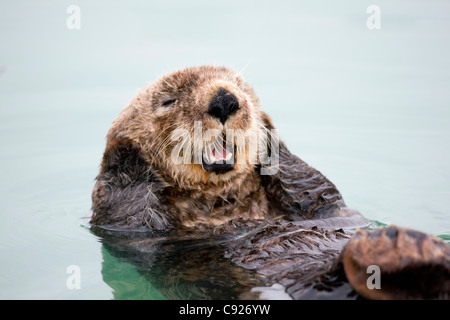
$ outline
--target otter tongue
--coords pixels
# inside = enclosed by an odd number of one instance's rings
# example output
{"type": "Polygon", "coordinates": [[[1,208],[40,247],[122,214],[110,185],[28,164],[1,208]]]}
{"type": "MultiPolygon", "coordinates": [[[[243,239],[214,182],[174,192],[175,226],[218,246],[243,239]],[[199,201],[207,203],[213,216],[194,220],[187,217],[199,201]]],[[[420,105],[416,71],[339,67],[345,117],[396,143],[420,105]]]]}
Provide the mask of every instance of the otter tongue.
{"type": "Polygon", "coordinates": [[[227,158],[227,154],[226,147],[225,143],[220,147],[219,145],[219,148],[215,147],[212,151],[212,153],[215,159],[218,160],[223,160],[227,158]]]}

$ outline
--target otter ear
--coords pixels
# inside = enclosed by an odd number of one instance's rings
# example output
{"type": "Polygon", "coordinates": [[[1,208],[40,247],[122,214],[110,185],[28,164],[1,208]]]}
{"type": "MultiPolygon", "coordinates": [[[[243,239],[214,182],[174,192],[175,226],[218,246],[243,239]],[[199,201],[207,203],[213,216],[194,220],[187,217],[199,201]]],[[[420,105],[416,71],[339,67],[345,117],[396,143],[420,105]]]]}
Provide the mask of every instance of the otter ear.
{"type": "Polygon", "coordinates": [[[261,111],[261,118],[263,125],[264,129],[260,131],[260,136],[258,142],[258,148],[259,164],[258,168],[261,176],[268,175],[274,175],[277,173],[279,165],[278,166],[279,158],[279,139],[278,130],[274,126],[269,116],[265,113],[261,111]]]}
{"type": "Polygon", "coordinates": [[[264,124],[264,126],[267,130],[271,130],[275,129],[275,126],[274,126],[272,121],[268,115],[265,112],[261,111],[261,118],[264,124]]]}
{"type": "MultiPolygon", "coordinates": [[[[272,142],[270,149],[270,159],[278,159],[268,165],[261,164],[261,180],[271,207],[271,211],[277,214],[283,214],[294,219],[304,219],[325,218],[337,216],[347,216],[359,213],[346,207],[339,192],[335,186],[322,174],[291,153],[282,141],[278,141],[276,147],[272,142]],[[266,174],[263,174],[263,169],[267,169],[266,174]]],[[[274,127],[269,117],[263,113],[263,120],[266,128],[272,130],[274,127]]]]}
{"type": "Polygon", "coordinates": [[[101,167],[92,195],[92,208],[93,212],[91,224],[108,228],[135,229],[145,227],[160,230],[168,228],[169,223],[162,210],[158,210],[158,204],[157,193],[163,188],[142,154],[140,147],[129,138],[117,138],[110,143],[105,150],[101,167]]]}

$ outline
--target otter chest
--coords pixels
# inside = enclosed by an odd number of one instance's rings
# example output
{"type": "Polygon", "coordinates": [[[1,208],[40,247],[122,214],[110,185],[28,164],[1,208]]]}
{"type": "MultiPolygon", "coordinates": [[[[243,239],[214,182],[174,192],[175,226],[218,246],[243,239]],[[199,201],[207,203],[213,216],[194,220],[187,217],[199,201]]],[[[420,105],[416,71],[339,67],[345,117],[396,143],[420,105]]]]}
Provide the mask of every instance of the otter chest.
{"type": "Polygon", "coordinates": [[[170,212],[172,217],[182,225],[188,227],[193,227],[201,225],[219,225],[225,223],[230,220],[239,218],[248,220],[251,219],[262,219],[267,218],[268,208],[268,203],[265,195],[263,191],[258,189],[247,194],[240,194],[237,192],[233,192],[226,195],[220,194],[210,194],[198,191],[192,191],[187,194],[170,195],[165,198],[169,203],[170,212]]]}

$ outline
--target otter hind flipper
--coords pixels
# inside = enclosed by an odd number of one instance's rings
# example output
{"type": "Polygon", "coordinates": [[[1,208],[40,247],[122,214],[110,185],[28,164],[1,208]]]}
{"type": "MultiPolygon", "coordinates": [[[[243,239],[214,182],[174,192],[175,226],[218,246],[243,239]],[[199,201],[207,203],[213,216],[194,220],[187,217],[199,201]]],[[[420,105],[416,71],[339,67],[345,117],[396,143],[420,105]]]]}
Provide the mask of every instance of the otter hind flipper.
{"type": "Polygon", "coordinates": [[[90,222],[92,225],[115,229],[138,229],[165,230],[170,228],[171,224],[164,210],[159,208],[158,193],[163,187],[142,155],[139,146],[130,139],[126,138],[117,138],[109,144],[105,151],[99,174],[92,195],[92,206],[93,214],[90,222]]]}
{"type": "Polygon", "coordinates": [[[371,231],[365,230],[358,230],[344,248],[340,258],[343,263],[346,276],[352,287],[365,298],[372,299],[450,299],[450,245],[438,238],[418,231],[394,226],[390,226],[371,231]]]}

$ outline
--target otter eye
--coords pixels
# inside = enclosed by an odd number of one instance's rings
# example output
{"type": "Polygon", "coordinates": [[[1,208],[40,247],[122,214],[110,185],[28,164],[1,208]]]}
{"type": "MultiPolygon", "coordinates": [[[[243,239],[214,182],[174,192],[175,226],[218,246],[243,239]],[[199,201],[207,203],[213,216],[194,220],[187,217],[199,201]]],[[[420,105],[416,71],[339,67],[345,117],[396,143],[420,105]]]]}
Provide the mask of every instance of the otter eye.
{"type": "Polygon", "coordinates": [[[176,102],[176,99],[166,99],[168,100],[164,100],[162,104],[164,106],[168,106],[176,102]]]}

